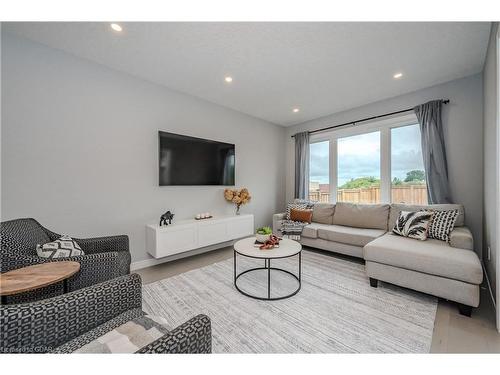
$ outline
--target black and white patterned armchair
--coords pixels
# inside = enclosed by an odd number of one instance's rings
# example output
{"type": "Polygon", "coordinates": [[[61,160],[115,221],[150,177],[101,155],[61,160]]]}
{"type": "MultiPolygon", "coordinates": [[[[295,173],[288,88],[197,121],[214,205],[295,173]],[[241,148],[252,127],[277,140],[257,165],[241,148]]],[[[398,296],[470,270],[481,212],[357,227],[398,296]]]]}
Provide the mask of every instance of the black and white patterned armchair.
{"type": "MultiPolygon", "coordinates": [[[[128,236],[124,235],[83,239],[74,238],[84,251],[85,255],[65,258],[51,259],[39,257],[36,252],[36,244],[42,244],[56,240],[62,236],[45,228],[33,218],[23,218],[0,223],[0,239],[1,243],[0,264],[0,272],[4,272],[35,264],[47,262],[70,260],[79,262],[81,267],[78,273],[69,279],[69,290],[72,291],[130,273],[130,257],[128,236]]],[[[26,301],[31,301],[51,297],[62,293],[63,287],[60,283],[40,289],[7,298],[7,303],[16,303],[26,301]]]]}
{"type": "MultiPolygon", "coordinates": [[[[146,315],[141,309],[142,303],[142,288],[140,275],[130,274],[69,293],[44,300],[20,304],[12,304],[0,306],[0,353],[71,353],[123,324],[146,315]]],[[[198,315],[183,324],[173,329],[154,341],[139,349],[136,353],[210,353],[212,340],[210,319],[204,315],[198,315]]]]}

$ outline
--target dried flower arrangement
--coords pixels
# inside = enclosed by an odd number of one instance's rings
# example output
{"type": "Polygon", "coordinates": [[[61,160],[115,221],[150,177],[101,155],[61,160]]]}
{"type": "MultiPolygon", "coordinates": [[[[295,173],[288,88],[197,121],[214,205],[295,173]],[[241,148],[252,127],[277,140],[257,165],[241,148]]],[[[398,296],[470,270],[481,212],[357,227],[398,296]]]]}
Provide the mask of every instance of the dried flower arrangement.
{"type": "Polygon", "coordinates": [[[231,202],[235,204],[236,206],[236,214],[239,215],[240,206],[248,203],[251,199],[250,193],[249,192],[247,188],[243,188],[239,190],[227,189],[224,190],[224,196],[226,200],[231,202]]]}

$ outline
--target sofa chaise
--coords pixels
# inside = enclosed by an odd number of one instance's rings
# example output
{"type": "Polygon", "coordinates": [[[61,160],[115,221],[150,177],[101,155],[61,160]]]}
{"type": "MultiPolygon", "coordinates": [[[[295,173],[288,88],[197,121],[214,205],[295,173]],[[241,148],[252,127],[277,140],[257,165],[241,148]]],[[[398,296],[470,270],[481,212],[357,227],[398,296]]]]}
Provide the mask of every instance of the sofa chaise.
{"type": "MultiPolygon", "coordinates": [[[[483,279],[482,265],[474,249],[474,244],[471,232],[465,225],[464,209],[462,205],[454,204],[430,205],[378,204],[370,205],[340,202],[336,204],[318,203],[314,204],[313,209],[312,223],[304,227],[300,241],[302,245],[365,259],[365,269],[371,286],[377,287],[379,280],[433,295],[438,297],[457,302],[461,314],[470,316],[472,308],[479,305],[479,287],[483,279]],[[432,239],[421,241],[392,234],[392,230],[401,210],[414,211],[420,209],[443,210],[460,210],[449,242],[432,239]]],[[[273,231],[279,234],[285,213],[273,214],[273,231]]]]}

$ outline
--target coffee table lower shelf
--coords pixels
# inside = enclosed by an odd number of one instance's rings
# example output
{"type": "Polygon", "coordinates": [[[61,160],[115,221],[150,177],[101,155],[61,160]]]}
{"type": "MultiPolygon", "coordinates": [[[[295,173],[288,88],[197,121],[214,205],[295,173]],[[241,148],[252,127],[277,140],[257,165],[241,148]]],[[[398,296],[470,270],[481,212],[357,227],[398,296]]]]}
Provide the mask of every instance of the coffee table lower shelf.
{"type": "Polygon", "coordinates": [[[280,259],[292,257],[298,254],[298,275],[286,270],[276,267],[271,267],[271,258],[265,258],[259,257],[259,258],[239,253],[234,249],[234,287],[242,294],[253,299],[271,301],[285,299],[295,295],[301,290],[301,250],[296,254],[279,258],[272,258],[273,259],[280,259]],[[240,289],[237,283],[238,279],[243,275],[252,272],[259,271],[262,270],[267,270],[267,297],[264,297],[250,294],[240,289]],[[296,290],[287,295],[275,297],[271,297],[271,271],[282,272],[291,275],[294,279],[298,281],[298,286],[296,290]],[[259,267],[248,269],[238,274],[237,271],[237,254],[246,257],[256,259],[264,259],[265,263],[264,267],[259,267]]]}

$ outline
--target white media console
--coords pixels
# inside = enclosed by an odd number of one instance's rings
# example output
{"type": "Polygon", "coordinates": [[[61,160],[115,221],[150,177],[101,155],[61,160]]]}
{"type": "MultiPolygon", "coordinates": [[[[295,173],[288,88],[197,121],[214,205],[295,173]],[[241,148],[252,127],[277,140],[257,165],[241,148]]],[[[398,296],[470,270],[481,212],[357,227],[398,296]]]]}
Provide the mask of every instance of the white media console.
{"type": "Polygon", "coordinates": [[[242,215],[218,216],[209,219],[197,220],[193,219],[180,221],[161,227],[157,224],[150,224],[146,226],[146,250],[155,258],[161,258],[233,240],[245,237],[254,234],[254,217],[251,213],[242,215]]]}

